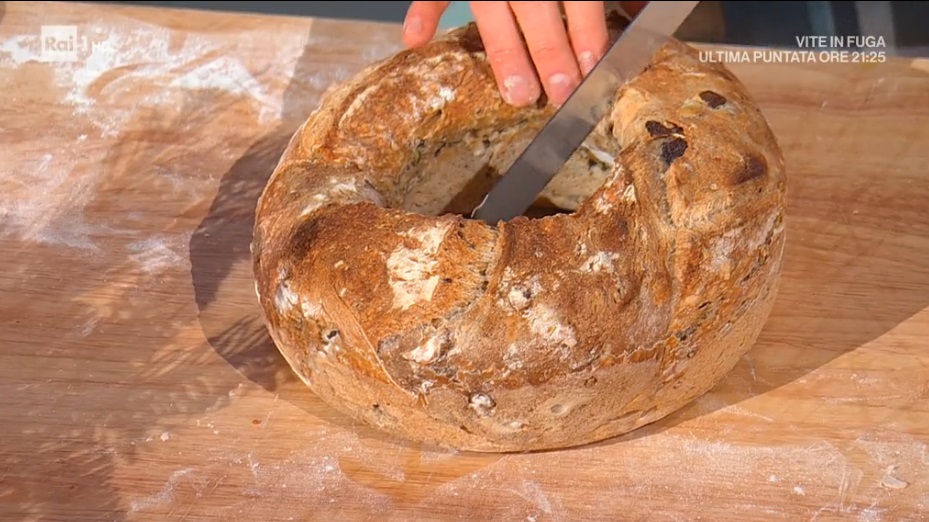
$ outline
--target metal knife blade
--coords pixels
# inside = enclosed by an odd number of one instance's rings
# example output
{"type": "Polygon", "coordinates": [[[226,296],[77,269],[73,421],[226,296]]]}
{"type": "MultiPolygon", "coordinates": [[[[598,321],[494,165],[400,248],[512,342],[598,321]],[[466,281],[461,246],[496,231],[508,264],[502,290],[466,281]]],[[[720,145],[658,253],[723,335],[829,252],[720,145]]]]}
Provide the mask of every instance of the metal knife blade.
{"type": "Polygon", "coordinates": [[[697,5],[699,1],[671,1],[667,2],[649,2],[575,91],[528,146],[503,177],[472,212],[472,218],[494,224],[524,214],[545,187],[590,134],[605,114],[610,102],[621,86],[642,72],[656,53],[667,41],[697,5]]]}

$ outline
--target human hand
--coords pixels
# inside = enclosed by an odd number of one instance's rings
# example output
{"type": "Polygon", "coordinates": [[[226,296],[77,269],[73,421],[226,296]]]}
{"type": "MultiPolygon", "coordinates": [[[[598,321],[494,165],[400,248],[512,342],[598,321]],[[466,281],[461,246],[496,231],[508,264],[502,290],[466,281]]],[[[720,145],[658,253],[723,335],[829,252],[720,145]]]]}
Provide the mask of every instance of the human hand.
{"type": "MultiPolygon", "coordinates": [[[[530,1],[509,2],[475,1],[469,4],[501,93],[505,101],[515,106],[525,106],[537,102],[543,88],[551,103],[563,104],[608,49],[608,38],[604,1],[572,1],[568,2],[530,1]],[[567,23],[562,20],[562,6],[567,23]]],[[[404,25],[403,40],[410,48],[422,45],[431,40],[435,34],[441,17],[451,2],[444,1],[414,1],[408,11],[404,25]]],[[[631,17],[637,14],[647,2],[618,2],[631,17]]]]}

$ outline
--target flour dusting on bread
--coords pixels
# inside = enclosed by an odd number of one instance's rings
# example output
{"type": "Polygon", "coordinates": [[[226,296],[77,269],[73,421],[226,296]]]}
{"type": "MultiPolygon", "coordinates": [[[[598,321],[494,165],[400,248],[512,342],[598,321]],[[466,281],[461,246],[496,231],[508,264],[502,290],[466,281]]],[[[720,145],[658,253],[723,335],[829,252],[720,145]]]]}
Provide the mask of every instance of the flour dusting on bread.
{"type": "Polygon", "coordinates": [[[394,307],[404,310],[417,303],[431,299],[439,282],[440,277],[436,272],[438,261],[436,256],[450,228],[450,223],[441,223],[431,227],[418,227],[400,234],[404,240],[388,257],[386,265],[390,275],[390,286],[394,296],[394,307]],[[406,246],[411,241],[415,246],[406,246]]]}

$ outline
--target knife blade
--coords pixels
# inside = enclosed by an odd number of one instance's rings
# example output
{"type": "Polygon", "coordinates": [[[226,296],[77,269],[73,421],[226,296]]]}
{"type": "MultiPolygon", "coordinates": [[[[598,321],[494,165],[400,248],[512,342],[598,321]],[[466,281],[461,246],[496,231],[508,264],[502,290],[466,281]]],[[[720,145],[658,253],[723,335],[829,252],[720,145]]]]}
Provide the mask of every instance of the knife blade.
{"type": "Polygon", "coordinates": [[[603,118],[612,99],[623,85],[643,71],[656,53],[696,7],[699,1],[670,1],[648,3],[569,98],[548,122],[499,181],[472,212],[472,218],[495,224],[523,214],[603,118]]]}

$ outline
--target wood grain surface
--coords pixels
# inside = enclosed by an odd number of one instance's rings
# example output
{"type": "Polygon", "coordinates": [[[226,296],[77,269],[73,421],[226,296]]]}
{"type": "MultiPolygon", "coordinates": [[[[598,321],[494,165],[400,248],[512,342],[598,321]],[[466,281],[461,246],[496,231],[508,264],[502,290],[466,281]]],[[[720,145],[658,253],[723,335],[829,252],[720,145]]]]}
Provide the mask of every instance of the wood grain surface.
{"type": "Polygon", "coordinates": [[[302,387],[277,354],[260,320],[247,256],[254,204],[285,143],[328,86],[400,47],[396,26],[303,19],[32,2],[1,2],[0,7],[0,520],[220,520],[224,521],[371,520],[589,521],[594,520],[791,520],[915,521],[929,519],[929,105],[929,60],[897,60],[883,65],[745,63],[730,66],[759,100],[785,150],[791,177],[786,271],[776,308],[757,345],[720,386],[688,408],[626,437],[569,451],[521,455],[481,455],[443,452],[390,439],[348,421],[302,387]],[[45,63],[38,58],[41,25],[75,25],[82,41],[92,41],[73,62],[45,63]]]}

